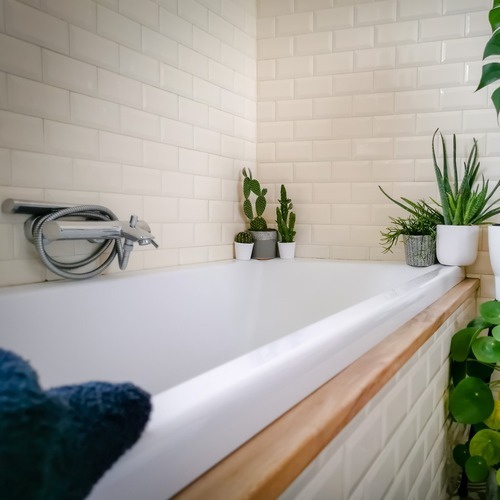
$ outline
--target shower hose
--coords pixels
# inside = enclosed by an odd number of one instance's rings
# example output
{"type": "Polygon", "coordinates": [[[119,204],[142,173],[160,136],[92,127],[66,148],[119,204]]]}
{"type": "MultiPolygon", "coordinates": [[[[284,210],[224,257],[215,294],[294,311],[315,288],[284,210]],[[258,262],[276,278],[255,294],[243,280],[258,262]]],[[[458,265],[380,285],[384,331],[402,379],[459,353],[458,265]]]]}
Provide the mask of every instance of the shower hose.
{"type": "Polygon", "coordinates": [[[64,278],[71,279],[87,279],[95,276],[103,272],[112,262],[117,254],[121,269],[127,264],[128,254],[124,252],[121,243],[120,239],[108,239],[103,241],[91,255],[83,259],[73,262],[61,262],[48,255],[45,249],[45,244],[42,232],[43,225],[47,222],[66,217],[83,217],[87,220],[100,220],[105,221],[118,220],[115,214],[110,210],[105,207],[97,205],[82,205],[62,209],[37,218],[33,226],[33,238],[35,247],[44,265],[52,272],[64,278]],[[89,271],[75,272],[72,270],[86,266],[97,260],[112,245],[111,251],[105,260],[96,268],[89,271]]]}

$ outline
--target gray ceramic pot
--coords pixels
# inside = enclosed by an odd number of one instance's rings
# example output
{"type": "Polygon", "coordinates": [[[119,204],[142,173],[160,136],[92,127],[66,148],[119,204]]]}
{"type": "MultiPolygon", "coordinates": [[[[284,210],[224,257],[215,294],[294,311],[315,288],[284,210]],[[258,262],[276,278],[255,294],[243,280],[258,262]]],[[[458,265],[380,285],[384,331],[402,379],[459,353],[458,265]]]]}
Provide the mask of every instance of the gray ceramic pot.
{"type": "Polygon", "coordinates": [[[405,252],[406,263],[411,266],[418,267],[424,267],[432,265],[436,263],[436,239],[430,235],[407,235],[403,237],[405,252]]]}
{"type": "Polygon", "coordinates": [[[275,258],[277,249],[277,231],[273,229],[263,230],[258,231],[250,230],[254,240],[254,248],[252,254],[253,259],[265,260],[275,258]]]}

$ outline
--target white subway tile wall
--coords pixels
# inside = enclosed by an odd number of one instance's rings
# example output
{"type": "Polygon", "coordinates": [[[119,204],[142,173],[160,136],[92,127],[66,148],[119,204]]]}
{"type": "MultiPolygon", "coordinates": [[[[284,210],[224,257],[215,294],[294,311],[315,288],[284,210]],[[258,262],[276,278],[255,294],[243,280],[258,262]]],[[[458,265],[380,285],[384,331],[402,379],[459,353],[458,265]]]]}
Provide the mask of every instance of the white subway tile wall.
{"type": "MultiPolygon", "coordinates": [[[[257,4],[250,0],[222,0],[215,2],[188,0],[42,0],[34,2],[1,0],[0,13],[0,202],[7,198],[104,204],[125,220],[134,212],[150,223],[161,249],[136,248],[131,257],[129,269],[152,268],[233,258],[233,234],[245,226],[240,210],[240,171],[243,165],[256,168],[256,62],[257,4]]],[[[0,286],[54,279],[46,272],[21,231],[25,216],[0,214],[0,286]]],[[[292,34],[302,25],[301,16],[281,20],[281,29],[292,34]]],[[[312,61],[306,56],[303,61],[311,67],[303,76],[313,76],[312,61]]],[[[283,50],[281,42],[270,42],[278,52],[283,50]]],[[[305,14],[309,19],[309,33],[313,30],[312,13],[305,14]]],[[[293,38],[284,38],[285,42],[293,52],[293,38]]],[[[280,71],[292,71],[286,60],[280,71]]],[[[58,247],[62,254],[73,251],[58,247]]],[[[282,140],[293,141],[293,133],[282,140]]],[[[76,251],[85,251],[79,244],[76,251]]]]}
{"type": "MultiPolygon", "coordinates": [[[[440,128],[451,144],[451,134],[456,133],[461,157],[471,148],[473,136],[478,140],[483,171],[494,180],[500,178],[500,155],[498,125],[487,90],[475,92],[481,73],[482,52],[489,35],[488,11],[493,3],[489,0],[316,0],[257,0],[258,76],[257,110],[258,138],[257,156],[259,175],[277,190],[281,182],[286,182],[289,192],[297,185],[311,194],[311,199],[297,201],[295,206],[299,228],[297,254],[302,257],[326,257],[340,259],[403,259],[402,247],[384,255],[379,243],[381,231],[390,224],[389,216],[402,215],[402,211],[385,199],[378,189],[378,184],[395,197],[425,198],[437,196],[431,157],[431,137],[436,128],[440,128]]],[[[484,281],[481,291],[482,297],[491,297],[491,270],[488,262],[486,237],[484,235],[477,264],[467,269],[469,275],[481,277],[484,281]]]]}
{"type": "Polygon", "coordinates": [[[280,498],[302,500],[317,498],[388,500],[415,500],[448,498],[447,489],[452,479],[449,473],[448,454],[448,440],[449,426],[446,410],[449,374],[448,354],[451,336],[475,316],[476,307],[474,299],[469,299],[447,320],[388,383],[349,423],[324,449],[294,481],[280,498]]]}

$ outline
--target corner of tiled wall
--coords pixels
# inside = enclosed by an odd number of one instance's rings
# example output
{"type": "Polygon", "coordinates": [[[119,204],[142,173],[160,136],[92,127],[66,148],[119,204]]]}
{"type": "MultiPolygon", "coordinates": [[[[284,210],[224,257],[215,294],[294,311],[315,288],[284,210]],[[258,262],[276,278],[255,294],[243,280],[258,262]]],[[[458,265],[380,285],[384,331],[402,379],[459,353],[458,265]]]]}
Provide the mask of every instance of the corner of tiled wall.
{"type": "MultiPolygon", "coordinates": [[[[260,177],[272,187],[285,182],[296,207],[298,230],[297,253],[301,256],[346,259],[404,259],[401,245],[394,253],[383,254],[379,243],[380,233],[389,223],[389,216],[402,214],[398,208],[386,200],[378,189],[378,184],[395,197],[405,196],[414,199],[437,196],[431,158],[431,136],[438,126],[449,140],[456,133],[461,157],[471,148],[473,136],[478,140],[482,168],[492,181],[500,180],[500,132],[488,91],[474,92],[479,80],[483,48],[490,33],[488,14],[492,2],[488,0],[388,0],[378,1],[354,0],[258,0],[257,38],[258,98],[257,108],[258,134],[257,157],[260,177]]],[[[491,296],[491,276],[486,244],[483,238],[479,260],[467,272],[482,279],[481,297],[491,296]]]]}
{"type": "MultiPolygon", "coordinates": [[[[149,222],[161,249],[134,249],[128,269],[152,268],[233,258],[232,237],[244,225],[239,210],[239,172],[243,165],[255,166],[256,153],[256,4],[251,0],[0,0],[0,201],[10,198],[105,205],[126,221],[133,212],[149,222]]],[[[49,277],[22,233],[25,216],[0,214],[0,286],[41,281],[49,277]]],[[[62,254],[75,252],[73,246],[51,244],[62,254]]]]}

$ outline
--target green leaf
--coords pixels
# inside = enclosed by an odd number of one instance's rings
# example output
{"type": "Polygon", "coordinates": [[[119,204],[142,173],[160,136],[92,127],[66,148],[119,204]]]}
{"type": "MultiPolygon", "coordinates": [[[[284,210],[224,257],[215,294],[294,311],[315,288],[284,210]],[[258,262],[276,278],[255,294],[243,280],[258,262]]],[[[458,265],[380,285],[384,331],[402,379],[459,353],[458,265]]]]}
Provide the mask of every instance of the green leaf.
{"type": "MultiPolygon", "coordinates": [[[[495,31],[492,35],[486,44],[483,54],[483,60],[491,56],[500,55],[500,31],[495,31]]],[[[496,18],[498,15],[496,13],[496,18]]]]}
{"type": "Polygon", "coordinates": [[[480,81],[476,91],[481,89],[494,82],[500,79],[500,63],[493,62],[495,63],[490,63],[483,65],[482,69],[482,73],[480,81]]]}
{"type": "Polygon", "coordinates": [[[466,328],[461,330],[460,330],[454,334],[451,340],[451,346],[450,350],[452,359],[455,361],[465,361],[469,353],[470,348],[473,341],[479,332],[482,331],[475,328],[466,328]]]}
{"type": "MultiPolygon", "coordinates": [[[[467,362],[462,362],[452,361],[450,369],[450,375],[454,386],[458,385],[460,381],[464,379],[467,373],[466,369],[467,367],[467,362]]],[[[475,375],[470,374],[474,377],[475,375]]],[[[477,377],[482,379],[482,377],[477,377]]]]}
{"type": "Polygon", "coordinates": [[[477,316],[477,317],[470,321],[467,325],[467,327],[474,327],[479,328],[482,330],[492,325],[488,322],[484,320],[481,316],[477,316]]]}
{"type": "Polygon", "coordinates": [[[477,359],[482,362],[487,363],[495,363],[500,362],[500,343],[491,337],[478,337],[472,344],[472,350],[477,359]]]}
{"type": "Polygon", "coordinates": [[[497,122],[498,120],[498,116],[500,113],[500,88],[498,88],[492,93],[491,98],[491,99],[495,107],[497,114],[497,122]]]}
{"type": "Polygon", "coordinates": [[[484,303],[480,307],[480,313],[484,320],[492,324],[496,325],[500,325],[500,302],[496,301],[489,301],[484,303]]]}
{"type": "Polygon", "coordinates": [[[486,429],[478,432],[471,440],[469,448],[471,456],[480,456],[484,458],[488,466],[494,465],[500,461],[500,433],[490,429],[486,429]]]}
{"type": "Polygon", "coordinates": [[[464,443],[466,444],[459,444],[454,447],[453,450],[452,454],[454,459],[456,463],[462,467],[464,467],[466,462],[470,456],[469,448],[468,443],[464,443]]]}
{"type": "Polygon", "coordinates": [[[489,469],[485,459],[479,456],[472,456],[465,462],[465,471],[468,478],[470,482],[481,482],[485,481],[489,473],[489,469]]]}
{"type": "Polygon", "coordinates": [[[490,364],[485,364],[474,359],[470,359],[466,361],[466,374],[471,377],[476,377],[486,382],[486,383],[490,381],[491,376],[494,370],[494,366],[490,364]]]}
{"type": "Polygon", "coordinates": [[[499,1],[499,5],[495,7],[489,11],[489,21],[493,32],[497,31],[495,30],[500,27],[500,8],[496,7],[500,7],[500,3],[499,1]]]}
{"type": "Polygon", "coordinates": [[[494,409],[492,413],[484,422],[489,428],[496,430],[500,430],[500,401],[496,400],[495,399],[494,405],[494,409]]]}
{"type": "Polygon", "coordinates": [[[453,390],[450,395],[449,404],[450,411],[456,421],[460,423],[470,424],[474,424],[482,422],[491,415],[494,408],[494,401],[492,393],[488,385],[478,378],[473,377],[469,377],[462,380],[453,390]]]}
{"type": "Polygon", "coordinates": [[[500,325],[496,325],[492,330],[492,335],[495,340],[500,341],[500,325]]]}

